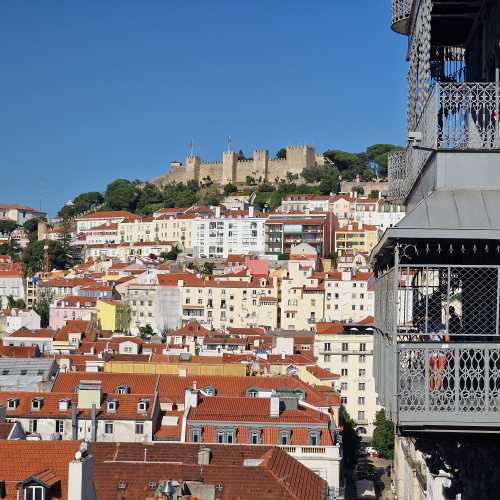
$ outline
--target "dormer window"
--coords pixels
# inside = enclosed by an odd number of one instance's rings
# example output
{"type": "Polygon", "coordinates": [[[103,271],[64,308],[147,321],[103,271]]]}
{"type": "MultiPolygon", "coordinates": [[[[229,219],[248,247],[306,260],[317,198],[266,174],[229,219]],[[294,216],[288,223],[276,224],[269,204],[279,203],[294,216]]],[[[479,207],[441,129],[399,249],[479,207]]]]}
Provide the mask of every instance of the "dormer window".
{"type": "Polygon", "coordinates": [[[38,485],[27,485],[24,489],[24,500],[45,500],[46,498],[46,489],[44,486],[38,485]]]}
{"type": "Polygon", "coordinates": [[[41,398],[36,398],[32,400],[31,405],[31,409],[37,411],[39,411],[41,408],[43,399],[41,398]]]}
{"type": "Polygon", "coordinates": [[[62,411],[67,411],[69,408],[70,404],[70,400],[68,399],[61,399],[63,400],[59,400],[59,410],[62,411]]]}
{"type": "Polygon", "coordinates": [[[9,398],[7,404],[7,408],[10,410],[16,409],[18,404],[18,400],[15,398],[9,398]]]}
{"type": "Polygon", "coordinates": [[[202,392],[209,396],[215,396],[216,394],[216,390],[214,386],[204,386],[206,387],[202,388],[202,392]]]}
{"type": "Polygon", "coordinates": [[[107,411],[110,412],[115,412],[117,409],[117,401],[113,400],[107,402],[107,411]]]}
{"type": "Polygon", "coordinates": [[[128,385],[122,384],[117,387],[116,392],[119,394],[126,394],[130,393],[130,388],[128,385]]]}
{"type": "Polygon", "coordinates": [[[145,400],[140,400],[138,404],[138,411],[141,412],[146,412],[147,410],[148,402],[145,400]]]}

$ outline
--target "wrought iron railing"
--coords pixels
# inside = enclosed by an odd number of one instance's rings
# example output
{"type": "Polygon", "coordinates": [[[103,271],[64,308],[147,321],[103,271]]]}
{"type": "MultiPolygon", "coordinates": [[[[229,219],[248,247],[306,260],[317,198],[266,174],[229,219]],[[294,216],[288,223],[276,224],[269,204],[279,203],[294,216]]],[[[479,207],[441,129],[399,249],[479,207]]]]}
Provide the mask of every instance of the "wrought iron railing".
{"type": "Polygon", "coordinates": [[[500,149],[500,84],[488,82],[486,83],[436,83],[431,92],[418,119],[409,136],[410,143],[406,152],[406,156],[400,155],[391,156],[388,168],[389,192],[399,199],[406,197],[415,181],[434,150],[485,150],[500,149]]]}
{"type": "Polygon", "coordinates": [[[375,307],[377,332],[374,341],[375,356],[374,360],[377,392],[390,417],[400,426],[500,426],[500,266],[479,266],[413,265],[396,267],[379,277],[376,283],[376,300],[375,307]]]}
{"type": "Polygon", "coordinates": [[[407,34],[408,30],[408,24],[412,6],[413,0],[392,0],[392,27],[393,31],[403,34],[407,34]]]}

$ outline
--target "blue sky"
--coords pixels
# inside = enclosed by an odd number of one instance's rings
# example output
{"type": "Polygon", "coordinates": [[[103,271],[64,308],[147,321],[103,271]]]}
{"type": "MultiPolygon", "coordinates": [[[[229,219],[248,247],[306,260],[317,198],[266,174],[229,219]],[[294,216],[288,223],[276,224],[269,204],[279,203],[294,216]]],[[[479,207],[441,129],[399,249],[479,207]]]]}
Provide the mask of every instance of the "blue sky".
{"type": "Polygon", "coordinates": [[[250,153],[255,148],[268,148],[272,154],[283,145],[311,143],[319,152],[331,147],[359,152],[372,143],[404,143],[405,61],[405,38],[391,32],[389,1],[301,0],[203,0],[89,1],[83,2],[3,0],[0,11],[0,202],[25,203],[55,213],[62,204],[83,191],[100,190],[117,177],[147,179],[165,171],[171,159],[184,159],[193,139],[196,153],[208,160],[220,160],[227,136],[231,135],[233,148],[250,153]]]}

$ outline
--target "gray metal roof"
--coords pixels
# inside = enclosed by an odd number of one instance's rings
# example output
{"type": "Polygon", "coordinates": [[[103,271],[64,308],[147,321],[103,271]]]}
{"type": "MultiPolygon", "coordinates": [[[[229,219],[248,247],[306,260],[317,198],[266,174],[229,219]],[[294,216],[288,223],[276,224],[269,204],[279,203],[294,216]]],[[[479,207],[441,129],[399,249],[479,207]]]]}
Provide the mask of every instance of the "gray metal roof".
{"type": "Polygon", "coordinates": [[[434,191],[420,202],[395,226],[386,230],[379,242],[372,252],[372,256],[376,255],[380,249],[384,247],[388,240],[396,238],[473,239],[500,239],[500,190],[469,189],[449,191],[434,191]]]}
{"type": "Polygon", "coordinates": [[[14,358],[2,357],[0,360],[0,374],[2,370],[9,370],[9,374],[18,374],[23,370],[27,370],[28,374],[32,374],[34,372],[42,371],[46,374],[50,374],[50,372],[54,370],[54,366],[57,362],[53,359],[35,358],[14,358]]]}

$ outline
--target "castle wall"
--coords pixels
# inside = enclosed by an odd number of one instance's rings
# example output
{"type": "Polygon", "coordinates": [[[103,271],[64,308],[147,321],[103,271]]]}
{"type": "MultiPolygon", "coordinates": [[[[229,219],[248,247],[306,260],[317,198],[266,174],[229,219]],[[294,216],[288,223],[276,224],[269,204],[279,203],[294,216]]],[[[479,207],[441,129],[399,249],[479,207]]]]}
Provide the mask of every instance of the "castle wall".
{"type": "Polygon", "coordinates": [[[203,162],[199,156],[188,156],[186,160],[186,167],[172,166],[169,172],[150,180],[155,184],[162,185],[172,182],[186,182],[192,179],[201,181],[208,176],[215,183],[224,185],[230,182],[244,184],[248,175],[256,180],[274,182],[280,179],[286,179],[288,173],[296,175],[301,173],[303,169],[316,164],[316,156],[314,148],[307,146],[287,146],[287,159],[269,159],[269,154],[267,150],[255,150],[252,160],[237,161],[237,152],[228,151],[223,152],[223,162],[203,162]]]}

